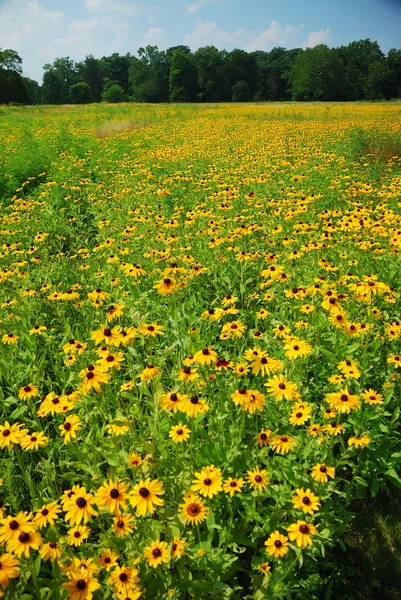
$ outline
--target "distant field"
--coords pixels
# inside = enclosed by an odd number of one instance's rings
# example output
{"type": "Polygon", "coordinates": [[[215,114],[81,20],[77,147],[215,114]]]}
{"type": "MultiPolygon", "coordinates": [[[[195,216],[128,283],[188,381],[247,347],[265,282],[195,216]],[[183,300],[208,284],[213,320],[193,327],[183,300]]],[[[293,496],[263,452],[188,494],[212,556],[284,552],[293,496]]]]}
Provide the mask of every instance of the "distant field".
{"type": "Polygon", "coordinates": [[[0,591],[6,599],[81,600],[156,598],[306,599],[397,598],[401,569],[400,489],[401,485],[400,367],[401,363],[401,106],[397,103],[156,105],[132,104],[13,108],[0,107],[0,591]]]}

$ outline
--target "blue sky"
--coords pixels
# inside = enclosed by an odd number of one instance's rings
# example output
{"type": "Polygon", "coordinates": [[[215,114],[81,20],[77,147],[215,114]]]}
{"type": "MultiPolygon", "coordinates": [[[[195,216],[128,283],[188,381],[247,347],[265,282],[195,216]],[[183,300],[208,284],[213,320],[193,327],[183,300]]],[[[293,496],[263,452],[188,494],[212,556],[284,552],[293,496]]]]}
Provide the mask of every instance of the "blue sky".
{"type": "Polygon", "coordinates": [[[288,48],[311,47],[320,43],[335,46],[366,38],[377,40],[384,52],[394,47],[401,48],[401,0],[154,0],[0,0],[0,47],[16,49],[23,60],[24,74],[41,82],[43,64],[62,56],[69,56],[78,62],[90,53],[98,57],[116,52],[135,54],[139,47],[151,44],[163,49],[173,45],[186,44],[194,50],[201,46],[212,44],[221,49],[242,48],[249,51],[258,49],[267,50],[279,45],[288,48]]]}

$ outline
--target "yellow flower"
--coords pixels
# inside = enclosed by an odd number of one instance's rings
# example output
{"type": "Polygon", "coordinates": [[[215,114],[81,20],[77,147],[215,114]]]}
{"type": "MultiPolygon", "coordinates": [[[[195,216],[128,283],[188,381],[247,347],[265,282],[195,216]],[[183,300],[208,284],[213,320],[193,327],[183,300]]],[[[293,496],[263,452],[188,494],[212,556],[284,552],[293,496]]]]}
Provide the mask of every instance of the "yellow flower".
{"type": "Polygon", "coordinates": [[[187,525],[197,525],[202,522],[207,518],[208,508],[205,504],[204,500],[195,494],[191,493],[185,498],[184,503],[180,504],[180,515],[184,520],[187,525]]]}
{"type": "Polygon", "coordinates": [[[224,482],[224,483],[222,488],[224,492],[230,495],[230,497],[234,497],[235,493],[240,493],[242,488],[243,487],[245,483],[244,479],[240,478],[234,478],[228,477],[224,482]]]}
{"type": "Polygon", "coordinates": [[[117,479],[114,480],[110,479],[109,481],[105,481],[103,485],[97,491],[95,496],[97,505],[100,509],[105,508],[111,513],[119,512],[121,509],[125,510],[127,509],[126,502],[127,496],[126,492],[129,487],[129,483],[125,483],[121,482],[117,479]]]}
{"type": "Polygon", "coordinates": [[[280,558],[284,556],[288,553],[289,549],[288,544],[288,537],[282,534],[278,531],[274,531],[264,543],[265,547],[267,553],[274,558],[280,558]]]}
{"type": "Polygon", "coordinates": [[[328,478],[335,478],[335,467],[330,467],[323,463],[317,463],[312,469],[312,473],[311,475],[314,480],[320,483],[327,483],[329,479],[328,478]]]}
{"type": "Polygon", "coordinates": [[[146,547],[144,553],[144,557],[147,562],[150,566],[155,568],[161,564],[169,562],[169,552],[167,542],[158,540],[156,540],[146,547]]]}
{"type": "Polygon", "coordinates": [[[152,515],[155,511],[157,506],[164,506],[164,501],[158,497],[164,494],[163,483],[157,479],[153,480],[149,478],[141,481],[135,485],[129,497],[131,505],[135,508],[138,516],[144,517],[148,511],[152,515]]]}
{"type": "Polygon", "coordinates": [[[292,450],[295,444],[294,439],[289,436],[285,435],[275,435],[271,440],[270,444],[274,451],[278,454],[285,454],[292,450]]]}
{"type": "Polygon", "coordinates": [[[309,488],[307,490],[301,489],[296,489],[295,495],[293,495],[292,500],[295,509],[300,509],[309,514],[313,514],[315,511],[319,510],[320,502],[319,503],[320,498],[311,492],[309,488]]]}
{"type": "Polygon", "coordinates": [[[199,493],[203,496],[211,498],[215,495],[222,490],[222,479],[221,470],[211,465],[212,466],[205,467],[199,472],[195,472],[195,478],[197,478],[193,480],[192,490],[199,493]]]}
{"type": "Polygon", "coordinates": [[[20,399],[25,400],[39,395],[39,389],[35,386],[31,384],[30,384],[23,386],[19,391],[18,396],[20,399]]]}
{"type": "Polygon", "coordinates": [[[257,490],[261,492],[266,488],[269,482],[269,473],[264,469],[259,469],[259,467],[255,467],[254,471],[247,471],[247,481],[251,488],[257,490]]]}
{"type": "Polygon", "coordinates": [[[290,541],[295,541],[298,548],[305,549],[308,545],[312,545],[312,536],[317,535],[318,532],[313,524],[302,520],[298,520],[297,522],[289,526],[287,530],[290,541]]]}
{"type": "Polygon", "coordinates": [[[71,438],[76,438],[76,434],[81,428],[81,422],[78,416],[74,415],[71,415],[66,418],[65,422],[61,425],[59,425],[59,429],[61,433],[61,435],[64,439],[64,443],[66,444],[70,442],[71,438]]]}
{"type": "Polygon", "coordinates": [[[181,443],[188,440],[190,436],[191,431],[187,426],[180,423],[177,425],[172,427],[169,433],[169,437],[176,443],[181,443]]]}

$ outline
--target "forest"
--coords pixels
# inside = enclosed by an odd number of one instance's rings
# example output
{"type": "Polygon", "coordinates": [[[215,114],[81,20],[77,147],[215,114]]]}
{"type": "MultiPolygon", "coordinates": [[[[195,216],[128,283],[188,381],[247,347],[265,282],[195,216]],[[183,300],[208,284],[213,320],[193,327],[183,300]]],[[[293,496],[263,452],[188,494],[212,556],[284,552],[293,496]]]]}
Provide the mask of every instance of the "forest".
{"type": "Polygon", "coordinates": [[[89,55],[77,63],[69,57],[56,58],[52,64],[44,64],[43,85],[23,75],[22,60],[18,53],[11,49],[0,50],[0,104],[84,104],[103,101],[111,103],[132,101],[153,103],[182,102],[312,101],[388,100],[401,97],[401,49],[390,49],[386,55],[375,40],[363,39],[333,49],[323,44],[307,49],[298,48],[289,50],[278,46],[269,51],[219,50],[213,46],[202,47],[193,52],[186,45],[173,46],[164,51],[150,45],[138,49],[136,57],[130,53],[123,55],[117,53],[99,58],[89,55]]]}

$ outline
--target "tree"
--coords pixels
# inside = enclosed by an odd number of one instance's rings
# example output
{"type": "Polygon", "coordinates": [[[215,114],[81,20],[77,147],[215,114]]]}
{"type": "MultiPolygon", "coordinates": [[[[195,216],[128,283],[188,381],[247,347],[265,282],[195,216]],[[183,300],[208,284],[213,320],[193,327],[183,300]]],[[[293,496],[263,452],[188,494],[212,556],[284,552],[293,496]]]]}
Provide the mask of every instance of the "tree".
{"type": "Polygon", "coordinates": [[[170,66],[169,57],[166,52],[158,50],[157,46],[151,46],[149,45],[144,48],[142,47],[138,49],[138,58],[134,57],[129,70],[129,80],[132,99],[139,102],[167,102],[169,99],[169,74],[170,66]]]}
{"type": "Polygon", "coordinates": [[[394,49],[390,49],[387,55],[386,60],[386,64],[389,71],[390,83],[390,97],[401,97],[401,50],[394,49]]]}
{"type": "Polygon", "coordinates": [[[126,101],[126,96],[123,88],[120,85],[114,84],[104,90],[102,94],[102,98],[101,98],[103,102],[113,103],[117,103],[126,101]]]}
{"type": "Polygon", "coordinates": [[[9,49],[2,51],[0,48],[0,103],[8,103],[12,102],[21,103],[27,103],[28,100],[26,87],[25,87],[22,75],[22,60],[16,51],[9,49]]]}
{"type": "Polygon", "coordinates": [[[70,103],[75,104],[86,104],[92,102],[92,92],[90,86],[85,82],[78,82],[78,83],[71,85],[69,89],[69,93],[68,98],[70,103]]]}
{"type": "Polygon", "coordinates": [[[42,99],[44,103],[53,104],[60,104],[67,103],[69,99],[69,90],[70,86],[77,82],[78,74],[73,60],[68,57],[56,58],[53,64],[45,64],[43,68],[45,72],[43,77],[42,94],[42,99]]]}
{"type": "Polygon", "coordinates": [[[298,55],[291,72],[292,95],[294,100],[338,100],[342,96],[344,85],[344,80],[343,65],[336,52],[325,45],[321,44],[313,48],[309,48],[302,52],[298,55]]]}
{"type": "Polygon", "coordinates": [[[377,100],[384,99],[389,100],[391,97],[391,74],[387,64],[383,61],[375,61],[369,65],[368,75],[365,88],[365,97],[370,100],[377,100]]]}
{"type": "Polygon", "coordinates": [[[27,103],[31,105],[40,104],[41,100],[41,90],[38,82],[29,78],[23,77],[23,81],[26,91],[27,99],[27,103]]]}
{"type": "Polygon", "coordinates": [[[246,81],[237,81],[232,88],[232,102],[245,102],[251,100],[251,93],[248,85],[246,81]]]}
{"type": "Polygon", "coordinates": [[[345,99],[354,100],[364,98],[367,87],[367,82],[369,71],[369,65],[375,62],[380,62],[384,60],[384,55],[377,42],[369,39],[366,39],[352,42],[346,46],[342,46],[336,50],[343,64],[345,77],[345,99]]]}
{"type": "Polygon", "coordinates": [[[229,101],[231,98],[231,87],[227,75],[225,66],[226,52],[220,52],[215,46],[207,46],[198,49],[193,56],[194,64],[197,70],[199,90],[198,96],[199,100],[210,102],[229,101]]]}
{"type": "Polygon", "coordinates": [[[82,63],[75,64],[81,80],[88,85],[91,91],[91,101],[100,102],[103,86],[103,72],[100,61],[92,55],[87,55],[82,63]]]}
{"type": "Polygon", "coordinates": [[[239,82],[246,82],[250,97],[253,97],[257,90],[258,84],[258,66],[255,56],[239,49],[235,49],[227,54],[225,62],[228,78],[232,87],[239,82]]]}
{"type": "MultiPolygon", "coordinates": [[[[126,94],[129,90],[129,69],[134,57],[129,53],[123,56],[117,53],[113,53],[110,57],[102,57],[99,61],[99,65],[103,76],[112,82],[121,86],[126,94]]],[[[91,85],[89,81],[86,82],[91,85]]]]}
{"type": "Polygon", "coordinates": [[[197,73],[190,54],[178,47],[171,56],[170,64],[169,83],[169,98],[171,102],[191,102],[195,101],[198,90],[197,77],[197,73]]]}

